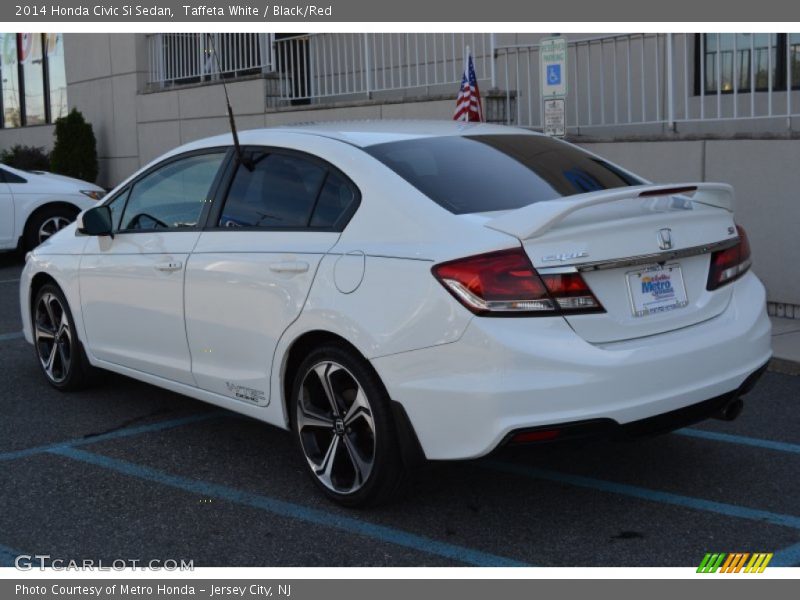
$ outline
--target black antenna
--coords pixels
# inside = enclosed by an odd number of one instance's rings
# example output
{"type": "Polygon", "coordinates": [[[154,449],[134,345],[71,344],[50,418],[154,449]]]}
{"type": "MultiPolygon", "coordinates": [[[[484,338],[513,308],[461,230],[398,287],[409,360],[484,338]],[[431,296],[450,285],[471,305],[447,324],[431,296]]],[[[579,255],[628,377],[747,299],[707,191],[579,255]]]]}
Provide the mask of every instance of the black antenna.
{"type": "Polygon", "coordinates": [[[253,166],[250,160],[245,157],[241,149],[240,145],[233,112],[230,102],[226,84],[224,78],[222,78],[222,70],[217,51],[214,42],[212,34],[206,34],[213,54],[224,92],[231,131],[233,138],[234,146],[239,163],[246,167],[249,171],[253,171],[253,166]]]}

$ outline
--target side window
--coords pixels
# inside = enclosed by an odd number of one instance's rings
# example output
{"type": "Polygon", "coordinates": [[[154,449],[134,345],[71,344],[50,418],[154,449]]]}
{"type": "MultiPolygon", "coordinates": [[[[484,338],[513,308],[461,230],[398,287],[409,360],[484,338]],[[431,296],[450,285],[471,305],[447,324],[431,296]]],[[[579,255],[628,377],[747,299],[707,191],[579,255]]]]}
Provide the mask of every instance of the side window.
{"type": "Polygon", "coordinates": [[[311,227],[335,227],[342,217],[347,214],[356,198],[356,192],[354,186],[340,175],[330,172],[321,192],[310,223],[311,227]]]}
{"type": "Polygon", "coordinates": [[[6,183],[27,183],[27,180],[11,172],[4,169],[0,169],[0,181],[4,181],[6,183]]]}
{"type": "Polygon", "coordinates": [[[150,173],[135,183],[128,194],[128,200],[123,213],[119,229],[124,231],[176,229],[196,228],[213,181],[225,156],[224,152],[213,153],[191,156],[173,161],[150,173]]]}
{"type": "Polygon", "coordinates": [[[240,165],[231,184],[218,225],[227,228],[250,227],[279,228],[306,228],[327,170],[316,164],[298,156],[275,153],[254,152],[252,156],[252,170],[240,165]]]}
{"type": "Polygon", "coordinates": [[[131,188],[125,188],[125,189],[109,200],[104,204],[110,208],[112,219],[112,228],[115,232],[119,229],[120,221],[125,204],[131,188]]]}

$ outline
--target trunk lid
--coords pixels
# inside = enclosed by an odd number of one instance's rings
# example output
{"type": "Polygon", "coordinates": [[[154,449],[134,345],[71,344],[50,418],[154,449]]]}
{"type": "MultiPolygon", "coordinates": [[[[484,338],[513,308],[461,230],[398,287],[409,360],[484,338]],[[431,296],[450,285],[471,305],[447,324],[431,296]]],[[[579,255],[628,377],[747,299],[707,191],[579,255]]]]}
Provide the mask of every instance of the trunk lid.
{"type": "Polygon", "coordinates": [[[735,244],[738,238],[732,216],[732,188],[723,184],[682,184],[667,186],[647,185],[610,189],[541,202],[508,212],[485,223],[487,227],[513,235],[519,239],[535,268],[541,273],[578,270],[606,311],[602,313],[569,315],[564,317],[576,333],[591,343],[613,342],[658,334],[688,326],[714,317],[725,309],[731,297],[730,285],[711,291],[706,290],[711,251],[735,244]]]}

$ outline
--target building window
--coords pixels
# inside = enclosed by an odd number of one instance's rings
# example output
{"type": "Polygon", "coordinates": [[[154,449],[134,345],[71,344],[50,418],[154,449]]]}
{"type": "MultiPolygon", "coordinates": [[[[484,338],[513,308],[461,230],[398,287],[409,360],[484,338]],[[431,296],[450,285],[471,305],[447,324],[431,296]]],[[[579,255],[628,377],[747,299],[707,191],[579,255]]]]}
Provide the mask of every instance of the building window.
{"type": "Polygon", "coordinates": [[[66,116],[68,112],[67,95],[63,41],[63,34],[58,33],[45,34],[47,55],[47,65],[49,89],[50,122],[54,122],[59,118],[66,116]]]}
{"type": "Polygon", "coordinates": [[[8,128],[18,127],[22,125],[22,114],[20,102],[19,77],[17,42],[17,35],[13,33],[0,33],[2,41],[0,45],[1,52],[0,57],[0,71],[2,75],[2,109],[3,115],[2,126],[8,128]]]}
{"type": "Polygon", "coordinates": [[[32,33],[21,33],[18,39],[19,61],[21,65],[24,82],[23,86],[25,98],[24,105],[25,125],[39,125],[47,123],[44,80],[44,57],[42,39],[43,35],[32,33]]]}
{"type": "Polygon", "coordinates": [[[791,63],[791,80],[793,89],[800,89],[800,33],[793,33],[788,35],[789,52],[791,63]]]}
{"type": "Polygon", "coordinates": [[[3,115],[2,126],[6,128],[25,126],[40,125],[53,122],[67,113],[66,82],[62,34],[20,33],[2,33],[0,37],[0,63],[2,94],[0,94],[3,115]]]}
{"type": "Polygon", "coordinates": [[[791,89],[800,89],[800,34],[751,33],[722,33],[720,34],[697,34],[696,94],[716,94],[718,90],[722,93],[766,91],[772,86],[772,91],[785,90],[787,85],[787,44],[789,44],[789,56],[791,61],[791,89]]]}

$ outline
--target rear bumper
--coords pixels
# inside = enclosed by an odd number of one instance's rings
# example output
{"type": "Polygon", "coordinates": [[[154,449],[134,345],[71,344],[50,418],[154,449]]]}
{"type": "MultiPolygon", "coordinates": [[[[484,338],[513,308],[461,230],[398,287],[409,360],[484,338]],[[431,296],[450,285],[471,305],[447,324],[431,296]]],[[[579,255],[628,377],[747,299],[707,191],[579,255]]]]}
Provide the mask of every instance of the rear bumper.
{"type": "Polygon", "coordinates": [[[597,419],[556,425],[555,429],[549,426],[516,430],[508,434],[499,446],[536,443],[540,442],[516,442],[515,438],[518,434],[555,433],[557,435],[537,436],[543,438],[541,443],[557,442],[588,438],[633,439],[666,433],[692,425],[717,415],[731,402],[748,393],[767,370],[768,362],[747,377],[739,388],[711,399],[658,415],[624,424],[619,423],[611,419],[597,419]]]}
{"type": "MultiPolygon", "coordinates": [[[[657,431],[659,424],[691,415],[689,422],[704,418],[741,389],[747,379],[764,365],[771,356],[769,319],[766,314],[764,288],[751,272],[735,283],[730,304],[723,313],[707,321],[672,332],[624,342],[600,345],[586,343],[560,318],[497,319],[473,318],[459,342],[373,359],[373,363],[393,399],[402,404],[428,459],[460,459],[482,456],[504,442],[512,432],[562,424],[598,422],[633,433],[638,429],[657,431]]],[[[686,423],[679,422],[660,429],[671,429],[686,423]]]]}

